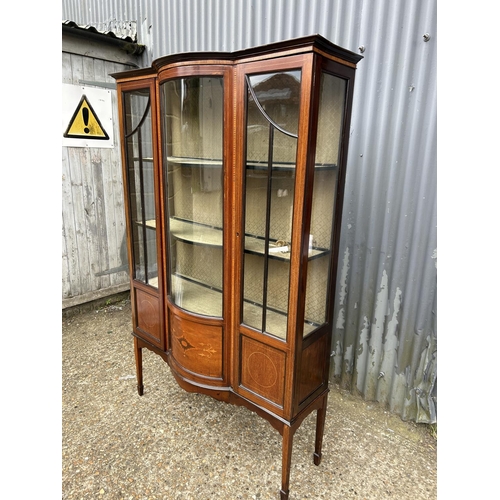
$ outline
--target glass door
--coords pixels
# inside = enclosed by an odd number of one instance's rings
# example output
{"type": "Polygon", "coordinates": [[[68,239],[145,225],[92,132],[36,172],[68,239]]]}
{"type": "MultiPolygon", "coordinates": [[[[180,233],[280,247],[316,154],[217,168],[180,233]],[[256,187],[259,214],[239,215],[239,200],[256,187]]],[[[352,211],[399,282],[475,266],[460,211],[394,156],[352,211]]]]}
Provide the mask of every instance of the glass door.
{"type": "Polygon", "coordinates": [[[123,92],[124,126],[126,165],[126,178],[129,196],[129,207],[132,247],[133,278],[158,289],[158,268],[156,218],[154,180],[153,147],[150,87],[123,92]]]}
{"type": "Polygon", "coordinates": [[[301,84],[301,70],[246,75],[246,155],[244,181],[244,226],[245,234],[243,268],[243,289],[242,322],[252,328],[286,340],[288,309],[293,208],[301,84]]]}
{"type": "Polygon", "coordinates": [[[309,255],[307,267],[307,281],[305,303],[305,316],[304,335],[309,334],[327,322],[327,315],[330,297],[329,296],[333,245],[336,197],[346,98],[347,80],[324,72],[321,77],[320,86],[318,124],[314,170],[314,178],[310,229],[309,238],[309,255]]]}
{"type": "Polygon", "coordinates": [[[168,292],[171,302],[183,309],[198,314],[216,317],[223,317],[223,263],[224,201],[223,128],[223,76],[192,76],[164,81],[160,86],[163,133],[163,172],[166,189],[165,196],[165,211],[167,220],[168,292]]]}

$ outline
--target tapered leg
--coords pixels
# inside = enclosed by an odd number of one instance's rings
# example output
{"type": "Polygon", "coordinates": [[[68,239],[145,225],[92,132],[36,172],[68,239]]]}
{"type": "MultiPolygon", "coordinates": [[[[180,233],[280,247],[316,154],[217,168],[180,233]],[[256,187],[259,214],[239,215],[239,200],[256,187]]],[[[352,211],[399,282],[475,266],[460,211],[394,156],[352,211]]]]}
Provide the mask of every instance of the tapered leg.
{"type": "Polygon", "coordinates": [[[281,500],[288,500],[289,496],[289,486],[290,472],[292,452],[293,439],[293,435],[292,428],[286,425],[285,425],[283,429],[282,452],[282,487],[280,491],[280,496],[281,500]]]}
{"type": "Polygon", "coordinates": [[[317,410],[316,435],[315,444],[314,461],[315,465],[319,465],[321,461],[321,454],[325,423],[327,403],[327,396],[325,395],[323,402],[322,407],[317,410]]]}
{"type": "Polygon", "coordinates": [[[142,396],[144,391],[143,383],[142,360],[142,349],[138,343],[138,339],[134,337],[134,347],[136,366],[137,389],[140,396],[142,396]]]}

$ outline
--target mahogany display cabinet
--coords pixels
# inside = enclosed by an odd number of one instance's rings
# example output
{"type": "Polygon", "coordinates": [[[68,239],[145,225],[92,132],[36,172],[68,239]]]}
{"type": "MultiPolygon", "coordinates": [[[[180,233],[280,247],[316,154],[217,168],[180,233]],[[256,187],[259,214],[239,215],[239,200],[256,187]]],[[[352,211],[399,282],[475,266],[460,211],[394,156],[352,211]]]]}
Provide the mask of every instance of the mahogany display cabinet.
{"type": "Polygon", "coordinates": [[[314,463],[319,464],[327,403],[333,310],[354,78],[359,56],[316,35],[229,53],[190,53],[166,56],[153,61],[152,67],[113,74],[117,82],[130,271],[133,333],[139,394],[143,394],[142,351],[145,347],[165,359],[180,387],[248,408],[267,420],[282,434],[282,470],[281,499],[288,498],[293,434],[312,411],[317,411],[314,463]]]}

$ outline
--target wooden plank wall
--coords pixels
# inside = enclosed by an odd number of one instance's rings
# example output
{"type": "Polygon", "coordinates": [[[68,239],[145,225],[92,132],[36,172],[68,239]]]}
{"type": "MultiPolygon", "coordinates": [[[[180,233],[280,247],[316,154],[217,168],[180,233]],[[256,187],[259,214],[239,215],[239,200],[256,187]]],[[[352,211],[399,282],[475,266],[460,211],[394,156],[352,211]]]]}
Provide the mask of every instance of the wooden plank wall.
{"type": "MultiPolygon", "coordinates": [[[[123,196],[116,90],[112,90],[114,148],[90,148],[62,147],[62,305],[63,309],[125,291],[129,289],[129,281],[125,235],[126,227],[123,196]]],[[[62,64],[62,84],[82,85],[82,82],[96,82],[95,88],[99,88],[99,82],[106,84],[114,84],[115,80],[108,75],[120,71],[131,69],[130,65],[64,51],[63,43],[62,64]]]]}

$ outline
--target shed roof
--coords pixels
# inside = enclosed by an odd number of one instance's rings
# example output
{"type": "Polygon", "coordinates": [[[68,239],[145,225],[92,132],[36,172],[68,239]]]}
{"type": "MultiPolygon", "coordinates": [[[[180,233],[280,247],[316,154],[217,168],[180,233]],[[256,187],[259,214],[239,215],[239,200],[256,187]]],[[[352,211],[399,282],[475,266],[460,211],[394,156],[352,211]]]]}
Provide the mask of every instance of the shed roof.
{"type": "Polygon", "coordinates": [[[132,43],[137,43],[137,34],[136,21],[112,21],[104,23],[100,23],[81,25],[73,21],[67,20],[62,20],[63,27],[64,26],[85,32],[102,35],[132,43]]]}

